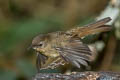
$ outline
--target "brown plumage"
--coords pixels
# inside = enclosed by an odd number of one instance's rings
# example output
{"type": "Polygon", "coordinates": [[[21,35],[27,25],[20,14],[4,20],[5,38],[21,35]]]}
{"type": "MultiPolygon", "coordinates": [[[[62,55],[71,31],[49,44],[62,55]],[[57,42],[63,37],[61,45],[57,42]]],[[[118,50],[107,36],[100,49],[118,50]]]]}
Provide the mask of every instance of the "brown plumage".
{"type": "Polygon", "coordinates": [[[46,34],[41,34],[35,37],[32,42],[32,47],[37,53],[37,59],[36,61],[38,70],[42,69],[46,69],[51,68],[53,69],[59,66],[60,65],[69,64],[73,64],[71,65],[78,67],[76,68],[80,68],[81,65],[88,66],[88,62],[91,62],[92,60],[93,54],[91,50],[89,48],[87,44],[82,43],[80,39],[85,36],[88,35],[111,30],[111,27],[109,25],[105,25],[105,23],[109,22],[111,19],[112,18],[108,17],[94,23],[81,27],[77,27],[69,30],[65,32],[61,31],[54,32],[46,34]]]}

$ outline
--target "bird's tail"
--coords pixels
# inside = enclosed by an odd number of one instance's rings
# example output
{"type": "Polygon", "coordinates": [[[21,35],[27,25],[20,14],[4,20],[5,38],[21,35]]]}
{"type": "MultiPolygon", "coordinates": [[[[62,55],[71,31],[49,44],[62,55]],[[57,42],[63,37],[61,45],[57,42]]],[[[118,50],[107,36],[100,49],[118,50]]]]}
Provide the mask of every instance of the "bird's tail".
{"type": "Polygon", "coordinates": [[[72,33],[73,37],[74,36],[78,35],[80,37],[84,37],[84,36],[97,33],[109,31],[111,30],[111,27],[108,25],[104,25],[112,19],[110,17],[106,17],[108,18],[105,18],[95,22],[82,27],[78,27],[70,30],[70,31],[67,32],[72,33]]]}

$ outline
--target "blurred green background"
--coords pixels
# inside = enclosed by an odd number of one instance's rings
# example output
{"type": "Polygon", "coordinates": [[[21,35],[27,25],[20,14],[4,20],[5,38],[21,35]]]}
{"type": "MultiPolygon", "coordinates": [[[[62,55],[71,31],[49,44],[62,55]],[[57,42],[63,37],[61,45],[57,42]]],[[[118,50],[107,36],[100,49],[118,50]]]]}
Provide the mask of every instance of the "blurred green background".
{"type": "MultiPolygon", "coordinates": [[[[61,30],[67,30],[73,27],[74,26],[78,26],[86,24],[92,22],[101,12],[108,5],[109,1],[110,0],[90,0],[92,1],[86,0],[0,0],[0,80],[27,80],[32,77],[36,73],[36,69],[35,64],[36,56],[35,52],[31,50],[29,52],[27,49],[31,43],[32,39],[38,34],[42,33],[46,33],[61,30]]],[[[96,59],[94,70],[105,70],[120,71],[120,56],[120,52],[119,47],[120,49],[119,43],[120,45],[119,39],[114,35],[115,29],[113,29],[112,32],[101,34],[94,39],[90,39],[94,42],[100,41],[104,42],[105,48],[98,52],[101,54],[97,60],[96,59]],[[109,55],[110,56],[109,52],[110,52],[112,57],[109,58],[111,59],[107,59],[109,63],[110,64],[106,64],[106,61],[102,62],[101,58],[109,55]],[[109,46],[113,46],[114,47],[109,47],[109,46]],[[97,67],[100,66],[96,69],[96,65],[97,67]],[[105,66],[108,65],[107,67],[105,66]]],[[[99,46],[100,45],[102,44],[98,42],[99,46]]]]}

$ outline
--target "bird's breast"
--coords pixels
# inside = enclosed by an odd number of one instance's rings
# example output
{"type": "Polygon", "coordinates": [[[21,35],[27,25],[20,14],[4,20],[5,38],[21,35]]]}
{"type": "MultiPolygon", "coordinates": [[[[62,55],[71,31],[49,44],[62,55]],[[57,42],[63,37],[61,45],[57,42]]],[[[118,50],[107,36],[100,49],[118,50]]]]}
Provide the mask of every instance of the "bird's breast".
{"type": "Polygon", "coordinates": [[[55,57],[61,56],[59,54],[53,47],[49,46],[49,47],[44,49],[44,51],[46,52],[42,53],[48,57],[53,58],[57,58],[55,57]]]}

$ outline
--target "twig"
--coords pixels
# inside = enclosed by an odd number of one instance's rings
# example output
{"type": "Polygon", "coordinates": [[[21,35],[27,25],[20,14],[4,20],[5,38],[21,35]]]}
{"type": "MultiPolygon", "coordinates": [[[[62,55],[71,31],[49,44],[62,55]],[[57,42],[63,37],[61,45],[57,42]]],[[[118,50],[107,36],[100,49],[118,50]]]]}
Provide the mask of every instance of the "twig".
{"type": "Polygon", "coordinates": [[[114,0],[114,4],[113,2],[112,4],[113,0],[111,0],[111,1],[107,7],[105,9],[97,18],[97,19],[101,19],[107,17],[111,17],[112,19],[112,21],[111,21],[107,24],[112,25],[113,24],[119,15],[120,13],[120,0],[114,0]]]}
{"type": "Polygon", "coordinates": [[[111,36],[107,44],[104,57],[101,65],[100,70],[109,70],[109,68],[112,63],[113,58],[115,54],[116,47],[117,43],[115,42],[117,42],[114,36],[111,36]]]}
{"type": "MultiPolygon", "coordinates": [[[[117,44],[115,39],[114,36],[111,36],[106,47],[106,50],[104,54],[105,54],[101,65],[100,70],[108,70],[112,62],[113,56],[114,58],[115,53],[114,53],[116,48],[116,44],[117,44]]],[[[118,17],[120,13],[120,0],[111,0],[111,1],[104,11],[103,11],[97,19],[100,19],[106,17],[111,17],[112,19],[112,21],[107,24],[112,25],[114,24],[112,23],[116,23],[115,22],[118,17]]]]}

